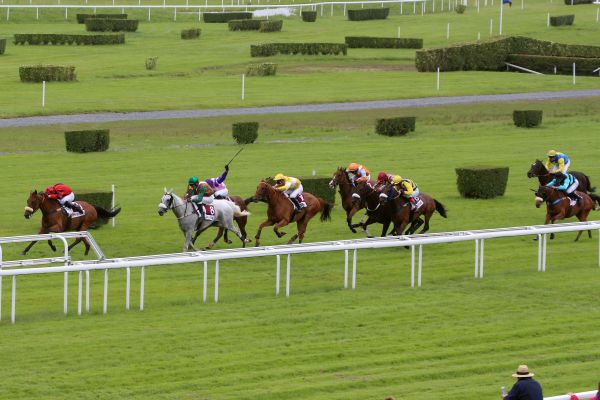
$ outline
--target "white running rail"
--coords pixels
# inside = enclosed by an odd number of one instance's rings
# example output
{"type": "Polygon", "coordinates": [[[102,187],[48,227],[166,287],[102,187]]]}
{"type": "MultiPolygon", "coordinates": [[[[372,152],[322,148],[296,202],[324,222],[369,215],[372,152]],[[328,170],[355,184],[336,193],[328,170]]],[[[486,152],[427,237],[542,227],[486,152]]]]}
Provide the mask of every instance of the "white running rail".
{"type": "MultiPolygon", "coordinates": [[[[349,251],[353,251],[352,270],[352,289],[356,288],[357,250],[406,247],[411,247],[411,287],[415,287],[415,274],[417,279],[417,288],[422,284],[423,246],[428,245],[469,241],[475,241],[474,274],[475,279],[482,279],[484,275],[484,241],[489,239],[524,236],[537,236],[538,257],[537,272],[546,272],[547,234],[597,230],[600,240],[600,221],[589,221],[551,225],[542,225],[426,234],[422,235],[396,236],[377,238],[320,242],[301,244],[180,253],[109,259],[104,259],[101,251],[97,260],[75,261],[65,260],[62,266],[10,268],[0,268],[0,301],[2,276],[12,276],[11,321],[15,322],[16,286],[16,278],[20,275],[59,273],[65,273],[64,312],[67,313],[67,273],[72,272],[79,272],[78,298],[78,315],[82,312],[82,272],[86,270],[86,311],[89,311],[89,270],[104,270],[104,285],[103,312],[107,313],[108,270],[126,268],[126,310],[130,307],[130,268],[137,267],[141,269],[140,290],[140,311],[144,306],[144,279],[145,267],[185,264],[198,262],[203,264],[204,270],[203,301],[206,302],[207,290],[208,261],[215,261],[215,278],[214,301],[218,303],[219,279],[219,262],[226,260],[272,256],[276,256],[276,295],[279,295],[281,256],[286,256],[286,298],[290,293],[291,256],[295,254],[337,251],[344,251],[344,288],[348,288],[349,273],[349,251]],[[414,260],[418,252],[418,261],[414,260]]],[[[0,243],[26,241],[42,235],[0,239],[0,243]]],[[[12,261],[14,266],[27,265],[24,260],[12,261]]],[[[52,238],[73,234],[53,234],[52,238]]],[[[600,242],[599,240],[598,264],[600,267],[600,242]]]]}
{"type": "MultiPolygon", "coordinates": [[[[598,391],[594,390],[593,391],[589,391],[577,393],[575,393],[580,400],[589,399],[593,398],[596,394],[597,392],[598,391]]],[[[563,395],[548,397],[544,398],[544,400],[570,400],[570,395],[566,394],[568,395],[563,395]]]]}

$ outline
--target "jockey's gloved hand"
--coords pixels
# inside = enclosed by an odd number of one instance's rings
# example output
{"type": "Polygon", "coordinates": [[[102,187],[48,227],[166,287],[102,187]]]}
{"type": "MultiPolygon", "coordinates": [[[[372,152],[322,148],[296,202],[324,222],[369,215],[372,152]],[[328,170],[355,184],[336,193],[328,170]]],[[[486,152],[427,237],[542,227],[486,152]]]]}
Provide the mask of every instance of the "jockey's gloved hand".
{"type": "Polygon", "coordinates": [[[224,167],[225,171],[227,171],[228,173],[229,169],[229,165],[225,165],[224,167]]]}

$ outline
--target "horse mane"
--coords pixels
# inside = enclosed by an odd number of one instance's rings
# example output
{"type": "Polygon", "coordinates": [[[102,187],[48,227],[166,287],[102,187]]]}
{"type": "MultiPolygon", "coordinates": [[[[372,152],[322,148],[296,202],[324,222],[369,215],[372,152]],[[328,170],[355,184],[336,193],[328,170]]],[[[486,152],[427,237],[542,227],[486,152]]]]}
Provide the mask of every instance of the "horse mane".
{"type": "Polygon", "coordinates": [[[262,179],[259,184],[259,186],[265,186],[269,192],[273,192],[277,194],[274,195],[284,198],[286,198],[286,197],[283,193],[272,186],[269,182],[264,179],[262,179]]]}

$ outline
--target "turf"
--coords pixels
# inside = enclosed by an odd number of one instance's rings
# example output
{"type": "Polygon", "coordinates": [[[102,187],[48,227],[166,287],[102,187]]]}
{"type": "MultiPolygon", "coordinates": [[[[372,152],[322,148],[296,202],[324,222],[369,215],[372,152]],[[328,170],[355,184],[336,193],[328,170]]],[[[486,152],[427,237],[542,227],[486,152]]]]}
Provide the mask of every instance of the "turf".
{"type": "MultiPolygon", "coordinates": [[[[202,265],[146,269],[146,311],[124,311],[125,273],[117,270],[110,273],[108,316],[102,315],[102,272],[92,274],[91,315],[75,317],[76,274],[70,274],[70,313],[62,317],[62,275],[18,278],[16,326],[9,325],[10,284],[4,281],[0,350],[3,360],[0,370],[6,381],[0,389],[0,398],[95,399],[381,399],[390,395],[404,399],[431,397],[478,399],[499,396],[499,387],[513,384],[510,375],[519,363],[528,363],[548,395],[594,389],[600,364],[600,337],[597,333],[598,295],[597,231],[593,239],[572,243],[574,234],[559,235],[549,246],[547,273],[536,273],[537,244],[527,237],[486,241],[485,279],[473,280],[473,243],[425,247],[423,288],[410,289],[409,252],[404,250],[358,251],[357,290],[343,290],[343,253],[293,256],[291,297],[274,298],[275,259],[221,262],[220,304],[202,304],[202,265]]],[[[233,163],[228,185],[233,194],[251,196],[259,179],[281,171],[293,175],[331,175],[337,166],[353,161],[364,162],[373,173],[383,169],[413,178],[421,188],[449,207],[449,218],[433,217],[433,232],[540,224],[545,212],[534,208],[530,188],[537,186],[524,175],[532,162],[552,147],[571,155],[574,169],[586,172],[594,184],[600,176],[596,161],[600,103],[590,100],[537,103],[515,103],[413,109],[243,117],[261,122],[258,142],[248,146],[233,163]],[[456,191],[454,167],[474,164],[509,166],[509,185],[504,197],[483,201],[461,199],[456,191]],[[417,131],[399,139],[374,135],[374,119],[396,115],[417,115],[417,131]],[[540,129],[518,129],[511,122],[512,109],[543,108],[545,117],[540,129]]],[[[164,185],[181,194],[188,175],[213,176],[221,172],[221,167],[235,152],[229,127],[238,117],[67,126],[68,129],[110,127],[111,151],[93,154],[72,154],[64,152],[63,126],[0,129],[4,191],[0,213],[0,236],[34,233],[40,217],[27,221],[21,216],[27,192],[61,180],[78,190],[117,187],[117,201],[124,208],[114,229],[107,226],[92,232],[109,258],[180,251],[183,239],[171,214],[160,218],[156,212],[164,185]]],[[[339,204],[330,223],[310,222],[307,241],[361,237],[348,232],[339,204]]],[[[252,205],[249,231],[253,233],[265,214],[265,205],[252,205]]],[[[139,270],[133,270],[132,308],[138,307],[139,270]]],[[[45,243],[32,248],[32,258],[52,254],[45,243]]],[[[17,246],[2,246],[5,259],[16,258],[17,246]]],[[[263,232],[264,245],[282,243],[269,231],[263,232]]],[[[82,258],[82,248],[72,251],[77,260],[82,258]]],[[[208,288],[215,283],[211,264],[208,288]]]]}

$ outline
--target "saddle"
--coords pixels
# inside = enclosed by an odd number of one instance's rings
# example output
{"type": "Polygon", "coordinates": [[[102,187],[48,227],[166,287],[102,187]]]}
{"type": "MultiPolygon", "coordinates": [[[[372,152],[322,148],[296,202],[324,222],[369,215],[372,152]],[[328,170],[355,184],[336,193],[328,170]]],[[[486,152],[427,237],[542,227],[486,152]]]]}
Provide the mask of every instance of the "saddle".
{"type": "Polygon", "coordinates": [[[86,215],[85,213],[85,209],[78,203],[77,203],[81,208],[84,212],[80,212],[63,205],[61,208],[62,212],[69,218],[72,219],[81,217],[86,215]]]}

